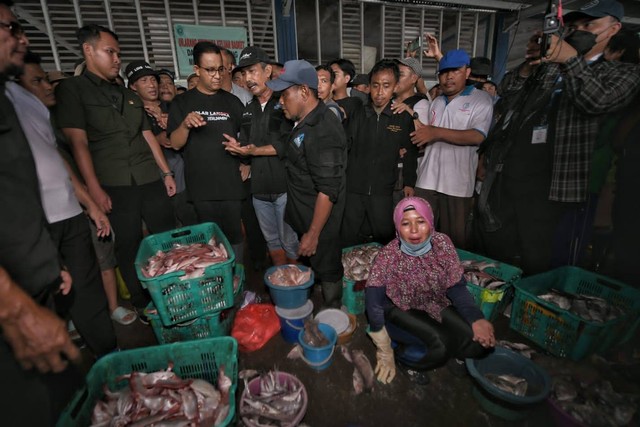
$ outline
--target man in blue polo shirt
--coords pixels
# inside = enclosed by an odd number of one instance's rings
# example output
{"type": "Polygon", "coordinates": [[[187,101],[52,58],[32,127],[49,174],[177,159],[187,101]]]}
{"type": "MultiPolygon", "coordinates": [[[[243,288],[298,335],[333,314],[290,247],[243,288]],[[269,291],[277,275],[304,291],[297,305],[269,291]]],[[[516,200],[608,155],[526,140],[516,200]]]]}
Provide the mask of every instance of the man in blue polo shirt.
{"type": "Polygon", "coordinates": [[[437,229],[450,236],[456,247],[464,248],[468,246],[466,235],[466,223],[471,211],[476,172],[478,160],[477,147],[485,139],[490,127],[493,113],[493,103],[490,96],[485,92],[465,83],[471,72],[469,55],[463,50],[454,50],[447,53],[440,59],[438,77],[443,93],[432,102],[429,110],[428,125],[417,129],[412,135],[412,142],[420,147],[425,146],[425,153],[419,165],[415,194],[428,200],[432,207],[437,225],[437,229]]]}

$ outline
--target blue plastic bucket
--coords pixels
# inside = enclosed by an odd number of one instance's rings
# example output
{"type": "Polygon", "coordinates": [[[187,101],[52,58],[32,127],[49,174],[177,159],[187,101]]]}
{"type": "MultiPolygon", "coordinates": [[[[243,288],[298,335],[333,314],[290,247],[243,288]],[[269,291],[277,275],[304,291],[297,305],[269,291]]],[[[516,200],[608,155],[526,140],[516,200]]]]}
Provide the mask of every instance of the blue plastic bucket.
{"type": "Polygon", "coordinates": [[[281,334],[285,341],[292,343],[297,343],[299,333],[304,327],[304,321],[312,315],[313,308],[314,306],[312,300],[307,300],[307,302],[301,307],[293,309],[287,309],[276,306],[275,309],[280,321],[281,327],[281,334]]]}
{"type": "MultiPolygon", "coordinates": [[[[279,268],[289,267],[291,265],[284,265],[282,266],[274,266],[267,269],[264,275],[264,282],[269,288],[272,301],[276,306],[287,309],[293,309],[298,308],[304,305],[308,299],[310,294],[310,288],[314,282],[314,276],[313,271],[311,271],[310,280],[302,285],[294,286],[280,286],[272,284],[269,279],[269,276],[279,268]]],[[[294,265],[303,271],[311,270],[307,267],[302,265],[294,265]]]]}
{"type": "Polygon", "coordinates": [[[550,393],[551,381],[549,376],[544,369],[529,359],[509,349],[497,347],[493,352],[480,359],[467,359],[466,364],[469,372],[476,382],[472,394],[485,410],[504,419],[514,421],[526,418],[532,410],[536,409],[538,405],[546,399],[550,393]],[[500,389],[488,380],[484,375],[489,373],[498,375],[509,374],[526,379],[528,386],[527,394],[523,396],[516,396],[500,389]]]}
{"type": "Polygon", "coordinates": [[[303,339],[304,330],[299,331],[298,338],[298,343],[302,346],[303,352],[302,359],[312,368],[318,371],[322,371],[331,365],[337,337],[336,331],[330,326],[320,322],[319,329],[329,341],[329,344],[321,347],[314,347],[305,343],[303,339]]]}

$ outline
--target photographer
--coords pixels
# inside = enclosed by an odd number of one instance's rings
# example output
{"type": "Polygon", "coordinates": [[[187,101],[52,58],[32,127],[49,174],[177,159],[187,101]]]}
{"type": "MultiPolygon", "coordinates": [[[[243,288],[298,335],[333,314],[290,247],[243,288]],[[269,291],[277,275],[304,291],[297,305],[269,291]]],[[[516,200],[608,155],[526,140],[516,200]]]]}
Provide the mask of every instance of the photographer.
{"type": "Polygon", "coordinates": [[[480,232],[486,255],[509,262],[514,255],[519,255],[525,275],[540,272],[554,266],[570,264],[585,228],[583,215],[589,203],[587,187],[591,158],[600,120],[604,114],[621,109],[632,100],[640,84],[640,73],[637,65],[602,61],[601,56],[610,38],[620,30],[624,12],[621,3],[611,0],[588,3],[563,17],[566,27],[562,35],[551,34],[549,46],[540,59],[540,46],[536,44],[538,36],[532,37],[527,47],[526,61],[514,71],[503,86],[501,96],[506,98],[502,115],[486,141],[487,174],[479,197],[479,209],[481,216],[480,232]]]}

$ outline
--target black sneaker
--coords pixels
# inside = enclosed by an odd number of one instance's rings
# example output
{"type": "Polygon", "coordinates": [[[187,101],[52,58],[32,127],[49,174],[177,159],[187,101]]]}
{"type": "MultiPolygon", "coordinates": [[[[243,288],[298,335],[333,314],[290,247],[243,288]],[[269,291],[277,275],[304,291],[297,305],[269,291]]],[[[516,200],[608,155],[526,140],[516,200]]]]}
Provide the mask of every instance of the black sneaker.
{"type": "Polygon", "coordinates": [[[452,358],[447,361],[447,367],[450,372],[455,376],[461,378],[467,376],[468,372],[466,366],[465,361],[460,359],[452,358]]]}
{"type": "Polygon", "coordinates": [[[414,370],[401,364],[397,364],[398,369],[406,375],[412,383],[422,386],[429,385],[430,381],[429,377],[426,371],[420,371],[414,370]]]}

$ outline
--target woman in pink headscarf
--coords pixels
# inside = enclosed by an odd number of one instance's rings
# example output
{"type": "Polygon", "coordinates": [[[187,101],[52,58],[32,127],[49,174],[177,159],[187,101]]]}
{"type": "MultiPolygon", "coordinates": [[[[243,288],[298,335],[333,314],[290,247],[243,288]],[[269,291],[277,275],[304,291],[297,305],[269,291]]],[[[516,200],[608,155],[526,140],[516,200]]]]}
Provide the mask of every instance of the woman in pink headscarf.
{"type": "Polygon", "coordinates": [[[429,380],[424,371],[443,365],[451,358],[454,366],[457,359],[480,356],[489,348],[496,344],[492,324],[486,320],[467,289],[462,267],[450,238],[446,235],[435,231],[433,224],[433,213],[429,204],[423,198],[409,197],[400,201],[394,211],[393,217],[398,237],[381,249],[375,260],[366,287],[366,310],[369,321],[369,334],[377,347],[376,375],[379,381],[387,383],[394,379],[396,368],[395,359],[415,383],[427,384],[429,380]],[[392,350],[391,339],[397,344],[392,350]]]}

